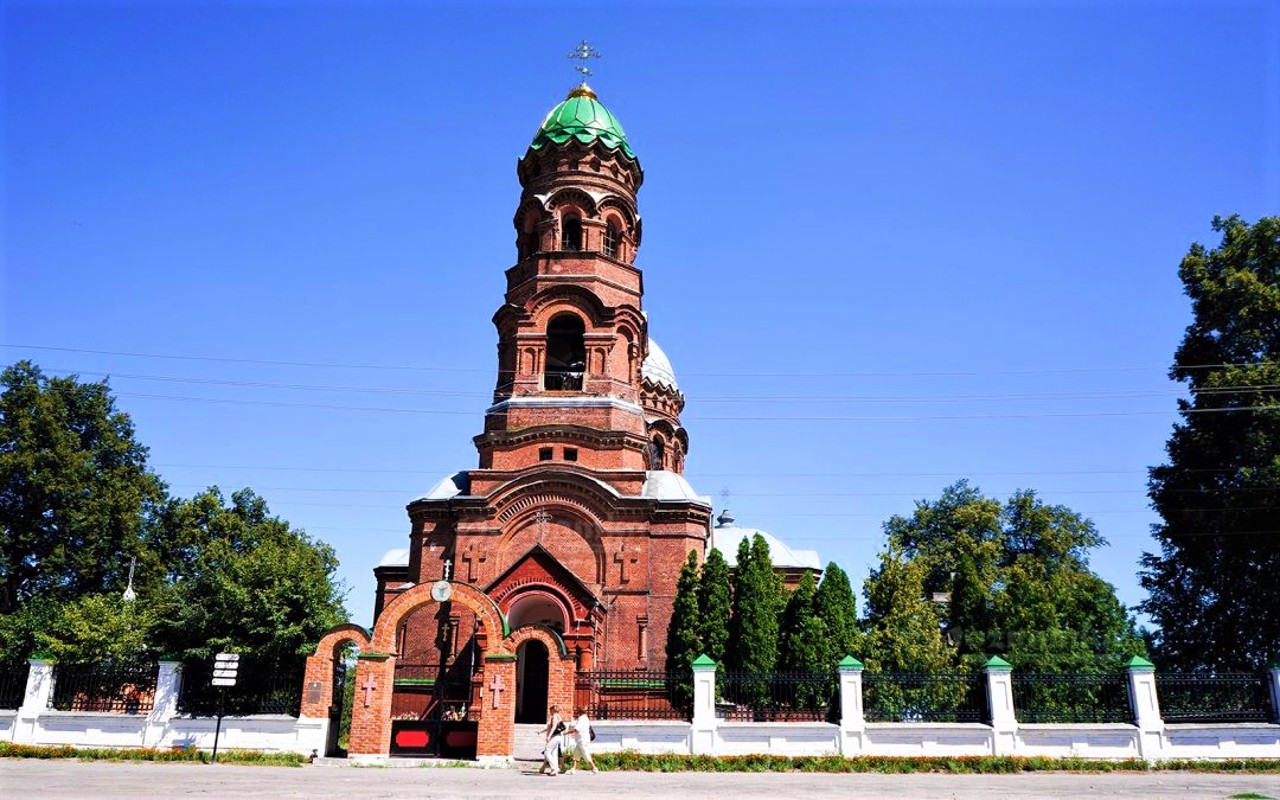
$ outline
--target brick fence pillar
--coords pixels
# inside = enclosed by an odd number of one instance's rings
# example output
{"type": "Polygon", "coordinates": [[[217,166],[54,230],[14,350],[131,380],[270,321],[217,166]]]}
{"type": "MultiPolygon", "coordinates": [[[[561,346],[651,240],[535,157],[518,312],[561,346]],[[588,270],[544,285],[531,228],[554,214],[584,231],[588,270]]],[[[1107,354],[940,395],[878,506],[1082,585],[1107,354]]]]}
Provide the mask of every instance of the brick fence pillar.
{"type": "Polygon", "coordinates": [[[164,739],[169,722],[176,714],[183,681],[183,677],[180,663],[173,661],[159,661],[153,708],[148,714],[146,730],[144,734],[144,747],[160,747],[164,739]]]}
{"type": "Polygon", "coordinates": [[[333,699],[333,658],[322,655],[311,655],[306,660],[303,688],[303,696],[299,716],[305,718],[321,718],[328,719],[333,699]]]}
{"type": "Polygon", "coordinates": [[[1140,756],[1149,761],[1158,760],[1163,750],[1164,726],[1160,710],[1155,680],[1155,665],[1143,657],[1135,656],[1126,664],[1129,702],[1134,724],[1138,727],[1138,748],[1140,756]]]}
{"type": "Polygon", "coordinates": [[[705,653],[692,662],[694,698],[690,742],[690,750],[692,754],[714,754],[716,747],[718,721],[715,710],[717,664],[705,653]]]}
{"type": "Polygon", "coordinates": [[[1014,755],[1017,748],[1017,722],[1012,690],[1011,664],[998,656],[992,656],[984,666],[987,681],[988,709],[993,732],[993,755],[1014,755]]]}
{"type": "Polygon", "coordinates": [[[391,726],[391,709],[394,679],[395,657],[386,653],[361,653],[357,659],[355,693],[348,751],[350,759],[358,761],[382,761],[389,757],[391,726]]]}
{"type": "Polygon", "coordinates": [[[511,761],[514,748],[514,718],[516,679],[516,658],[513,654],[495,653],[484,657],[483,691],[480,702],[481,707],[477,735],[477,761],[490,763],[511,761]]]}
{"type": "Polygon", "coordinates": [[[24,696],[15,721],[13,741],[18,743],[29,742],[36,742],[38,738],[38,716],[49,709],[53,680],[54,666],[52,662],[39,658],[31,658],[29,662],[29,668],[24,696]]]}
{"type": "Polygon", "coordinates": [[[860,753],[864,747],[865,727],[865,718],[862,695],[862,676],[864,664],[851,656],[847,656],[837,665],[837,675],[839,686],[839,699],[841,715],[839,730],[839,747],[841,755],[850,756],[860,753]]]}

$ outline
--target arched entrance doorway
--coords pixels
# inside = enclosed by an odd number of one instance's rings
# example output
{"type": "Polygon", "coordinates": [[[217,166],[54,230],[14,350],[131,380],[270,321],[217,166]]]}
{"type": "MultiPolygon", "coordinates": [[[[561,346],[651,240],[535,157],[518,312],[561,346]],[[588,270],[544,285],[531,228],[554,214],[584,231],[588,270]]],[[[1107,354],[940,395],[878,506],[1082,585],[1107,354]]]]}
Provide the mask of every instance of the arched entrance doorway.
{"type": "Polygon", "coordinates": [[[546,723],[548,704],[549,660],[550,656],[547,648],[540,640],[532,639],[521,644],[517,651],[516,676],[516,698],[515,721],[522,724],[533,723],[542,724],[546,723]]]}

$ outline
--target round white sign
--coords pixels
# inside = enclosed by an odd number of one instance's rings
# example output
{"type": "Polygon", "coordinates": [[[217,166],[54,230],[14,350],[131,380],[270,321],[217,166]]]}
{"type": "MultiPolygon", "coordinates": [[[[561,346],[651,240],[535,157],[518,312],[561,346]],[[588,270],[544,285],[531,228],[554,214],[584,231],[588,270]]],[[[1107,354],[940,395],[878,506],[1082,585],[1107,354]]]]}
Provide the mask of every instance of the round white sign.
{"type": "Polygon", "coordinates": [[[449,600],[452,594],[452,587],[449,581],[445,580],[441,580],[433,584],[431,592],[432,598],[438,602],[445,602],[449,600]]]}

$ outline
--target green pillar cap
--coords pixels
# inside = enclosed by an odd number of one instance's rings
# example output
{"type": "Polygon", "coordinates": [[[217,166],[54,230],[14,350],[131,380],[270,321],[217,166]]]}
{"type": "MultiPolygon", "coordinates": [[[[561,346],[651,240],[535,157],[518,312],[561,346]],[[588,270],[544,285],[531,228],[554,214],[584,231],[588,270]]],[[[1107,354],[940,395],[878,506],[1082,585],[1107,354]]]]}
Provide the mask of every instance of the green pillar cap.
{"type": "Polygon", "coordinates": [[[851,670],[864,669],[865,664],[850,655],[846,655],[837,665],[839,669],[851,670]]]}
{"type": "Polygon", "coordinates": [[[692,662],[692,667],[715,667],[717,666],[716,662],[704,653],[692,662]]]}
{"type": "Polygon", "coordinates": [[[999,656],[997,655],[991,657],[984,665],[985,668],[990,669],[1011,669],[1011,664],[999,656]]]}
{"type": "Polygon", "coordinates": [[[1141,656],[1135,655],[1126,663],[1125,667],[1132,669],[1154,669],[1155,665],[1147,659],[1141,656]]]}

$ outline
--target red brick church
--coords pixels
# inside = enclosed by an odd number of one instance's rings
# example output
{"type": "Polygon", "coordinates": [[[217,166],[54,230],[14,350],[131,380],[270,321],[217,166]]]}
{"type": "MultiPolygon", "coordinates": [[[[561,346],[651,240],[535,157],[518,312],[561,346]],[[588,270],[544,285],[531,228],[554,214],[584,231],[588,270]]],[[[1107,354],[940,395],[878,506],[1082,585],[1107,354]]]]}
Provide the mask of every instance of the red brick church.
{"type": "MultiPolygon", "coordinates": [[[[422,719],[447,713],[477,723],[480,755],[509,755],[512,722],[544,722],[549,702],[572,705],[574,676],[583,671],[661,669],[678,572],[691,550],[703,556],[712,532],[710,499],[698,495],[682,475],[690,439],[679,418],[685,402],[668,358],[651,337],[643,302],[643,274],[634,264],[643,233],[636,197],[645,175],[617,119],[583,83],[549,113],[516,168],[522,191],[514,216],[516,260],[506,271],[507,292],[493,318],[499,336],[494,398],[476,441],[478,466],[450,475],[407,507],[411,525],[409,548],[389,552],[375,571],[378,585],[373,632],[347,625],[326,637],[308,667],[308,704],[316,717],[331,702],[335,647],[349,641],[360,647],[350,752],[376,756],[396,747],[388,719],[422,719]]],[[[817,569],[816,554],[802,553],[802,563],[783,566],[817,569]]]]}

